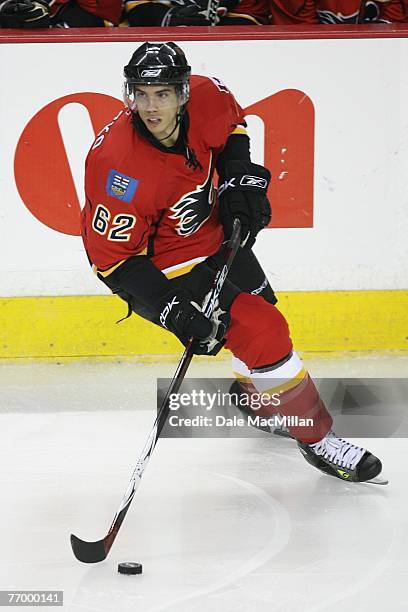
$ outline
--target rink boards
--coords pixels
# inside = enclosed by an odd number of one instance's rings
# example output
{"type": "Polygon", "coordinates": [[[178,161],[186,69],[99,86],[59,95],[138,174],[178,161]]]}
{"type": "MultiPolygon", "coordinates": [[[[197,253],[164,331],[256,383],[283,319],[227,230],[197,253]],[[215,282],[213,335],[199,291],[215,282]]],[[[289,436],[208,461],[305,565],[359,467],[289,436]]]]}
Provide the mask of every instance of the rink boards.
{"type": "MultiPolygon", "coordinates": [[[[178,41],[189,58],[194,72],[223,79],[246,111],[254,161],[267,164],[272,170],[271,200],[274,208],[272,227],[261,234],[255,249],[290,321],[293,336],[299,349],[317,351],[407,348],[408,202],[408,40],[404,28],[382,27],[360,29],[360,38],[322,38],[322,30],[288,34],[288,29],[226,29],[223,36],[204,29],[198,34],[178,30],[149,34],[153,40],[165,37],[178,41]]],[[[43,34],[0,36],[0,70],[4,86],[0,100],[6,121],[2,128],[0,237],[5,256],[0,261],[1,306],[3,314],[0,335],[0,358],[129,355],[178,353],[180,346],[176,340],[136,318],[114,325],[124,313],[122,303],[107,294],[90,271],[79,235],[79,213],[83,200],[83,163],[91,141],[121,107],[122,69],[143,35],[97,31],[90,34],[53,33],[45,39],[43,34]]],[[[339,29],[324,29],[331,36],[338,36],[339,29]]]]}

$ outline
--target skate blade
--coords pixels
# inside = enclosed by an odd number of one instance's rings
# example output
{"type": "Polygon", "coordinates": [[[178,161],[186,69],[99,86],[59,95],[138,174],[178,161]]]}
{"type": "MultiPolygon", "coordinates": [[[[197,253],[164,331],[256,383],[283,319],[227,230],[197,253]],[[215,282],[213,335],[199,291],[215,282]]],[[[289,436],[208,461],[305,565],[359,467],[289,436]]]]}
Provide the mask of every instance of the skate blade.
{"type": "Polygon", "coordinates": [[[380,485],[386,485],[390,482],[386,478],[380,475],[370,480],[364,481],[366,483],[380,485]]]}

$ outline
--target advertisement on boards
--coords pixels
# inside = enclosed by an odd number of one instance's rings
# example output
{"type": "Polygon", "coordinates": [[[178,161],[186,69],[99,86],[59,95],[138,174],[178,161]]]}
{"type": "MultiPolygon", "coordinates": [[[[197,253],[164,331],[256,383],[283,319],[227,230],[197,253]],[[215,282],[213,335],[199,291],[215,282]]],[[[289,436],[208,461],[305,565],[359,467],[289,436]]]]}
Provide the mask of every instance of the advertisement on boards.
{"type": "MultiPolygon", "coordinates": [[[[325,41],[325,51],[322,55],[319,41],[264,41],[234,41],[235,54],[225,52],[226,41],[181,43],[195,73],[222,78],[246,112],[253,161],[269,166],[272,176],[269,194],[273,209],[271,227],[261,235],[255,248],[275,286],[281,290],[310,290],[403,288],[404,274],[395,263],[405,251],[402,229],[408,222],[400,171],[408,161],[404,138],[404,118],[391,111],[408,101],[406,77],[391,82],[385,91],[378,77],[406,41],[390,40],[379,54],[376,41],[347,41],[346,48],[338,41],[325,41]],[[375,73],[368,64],[363,84],[354,58],[357,51],[362,59],[379,55],[375,73]],[[303,57],[301,72],[297,62],[303,57]]],[[[2,104],[7,111],[1,155],[3,187],[3,218],[0,228],[9,256],[1,262],[0,275],[5,295],[54,295],[103,293],[104,289],[90,276],[79,233],[79,214],[84,202],[83,178],[86,153],[98,133],[123,107],[121,93],[123,68],[138,43],[47,44],[47,71],[41,70],[45,46],[30,44],[31,70],[20,80],[27,54],[22,45],[2,45],[2,54],[10,57],[7,69],[10,87],[2,93],[2,104]]]]}

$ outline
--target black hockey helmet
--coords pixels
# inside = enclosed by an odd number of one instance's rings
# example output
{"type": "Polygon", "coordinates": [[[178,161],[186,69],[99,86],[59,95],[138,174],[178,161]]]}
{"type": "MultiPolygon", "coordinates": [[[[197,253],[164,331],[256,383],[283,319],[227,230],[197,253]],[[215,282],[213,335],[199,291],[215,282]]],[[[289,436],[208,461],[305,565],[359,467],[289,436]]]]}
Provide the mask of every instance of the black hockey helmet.
{"type": "Polygon", "coordinates": [[[133,110],[135,110],[135,86],[140,85],[174,85],[178,94],[180,105],[186,104],[189,97],[189,78],[191,69],[181,48],[173,42],[159,43],[151,43],[147,42],[140,46],[133,54],[129,62],[124,68],[125,83],[124,84],[124,100],[126,105],[133,110]]]}

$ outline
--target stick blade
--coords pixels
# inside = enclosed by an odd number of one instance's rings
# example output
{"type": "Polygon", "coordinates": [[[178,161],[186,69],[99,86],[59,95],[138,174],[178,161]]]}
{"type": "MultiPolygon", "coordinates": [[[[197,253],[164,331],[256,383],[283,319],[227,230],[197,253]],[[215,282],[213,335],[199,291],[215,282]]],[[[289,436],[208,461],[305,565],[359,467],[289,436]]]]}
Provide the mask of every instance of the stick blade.
{"type": "Polygon", "coordinates": [[[71,533],[70,539],[73,552],[76,558],[83,563],[96,563],[105,560],[107,555],[105,548],[104,540],[92,542],[83,541],[71,533]]]}

